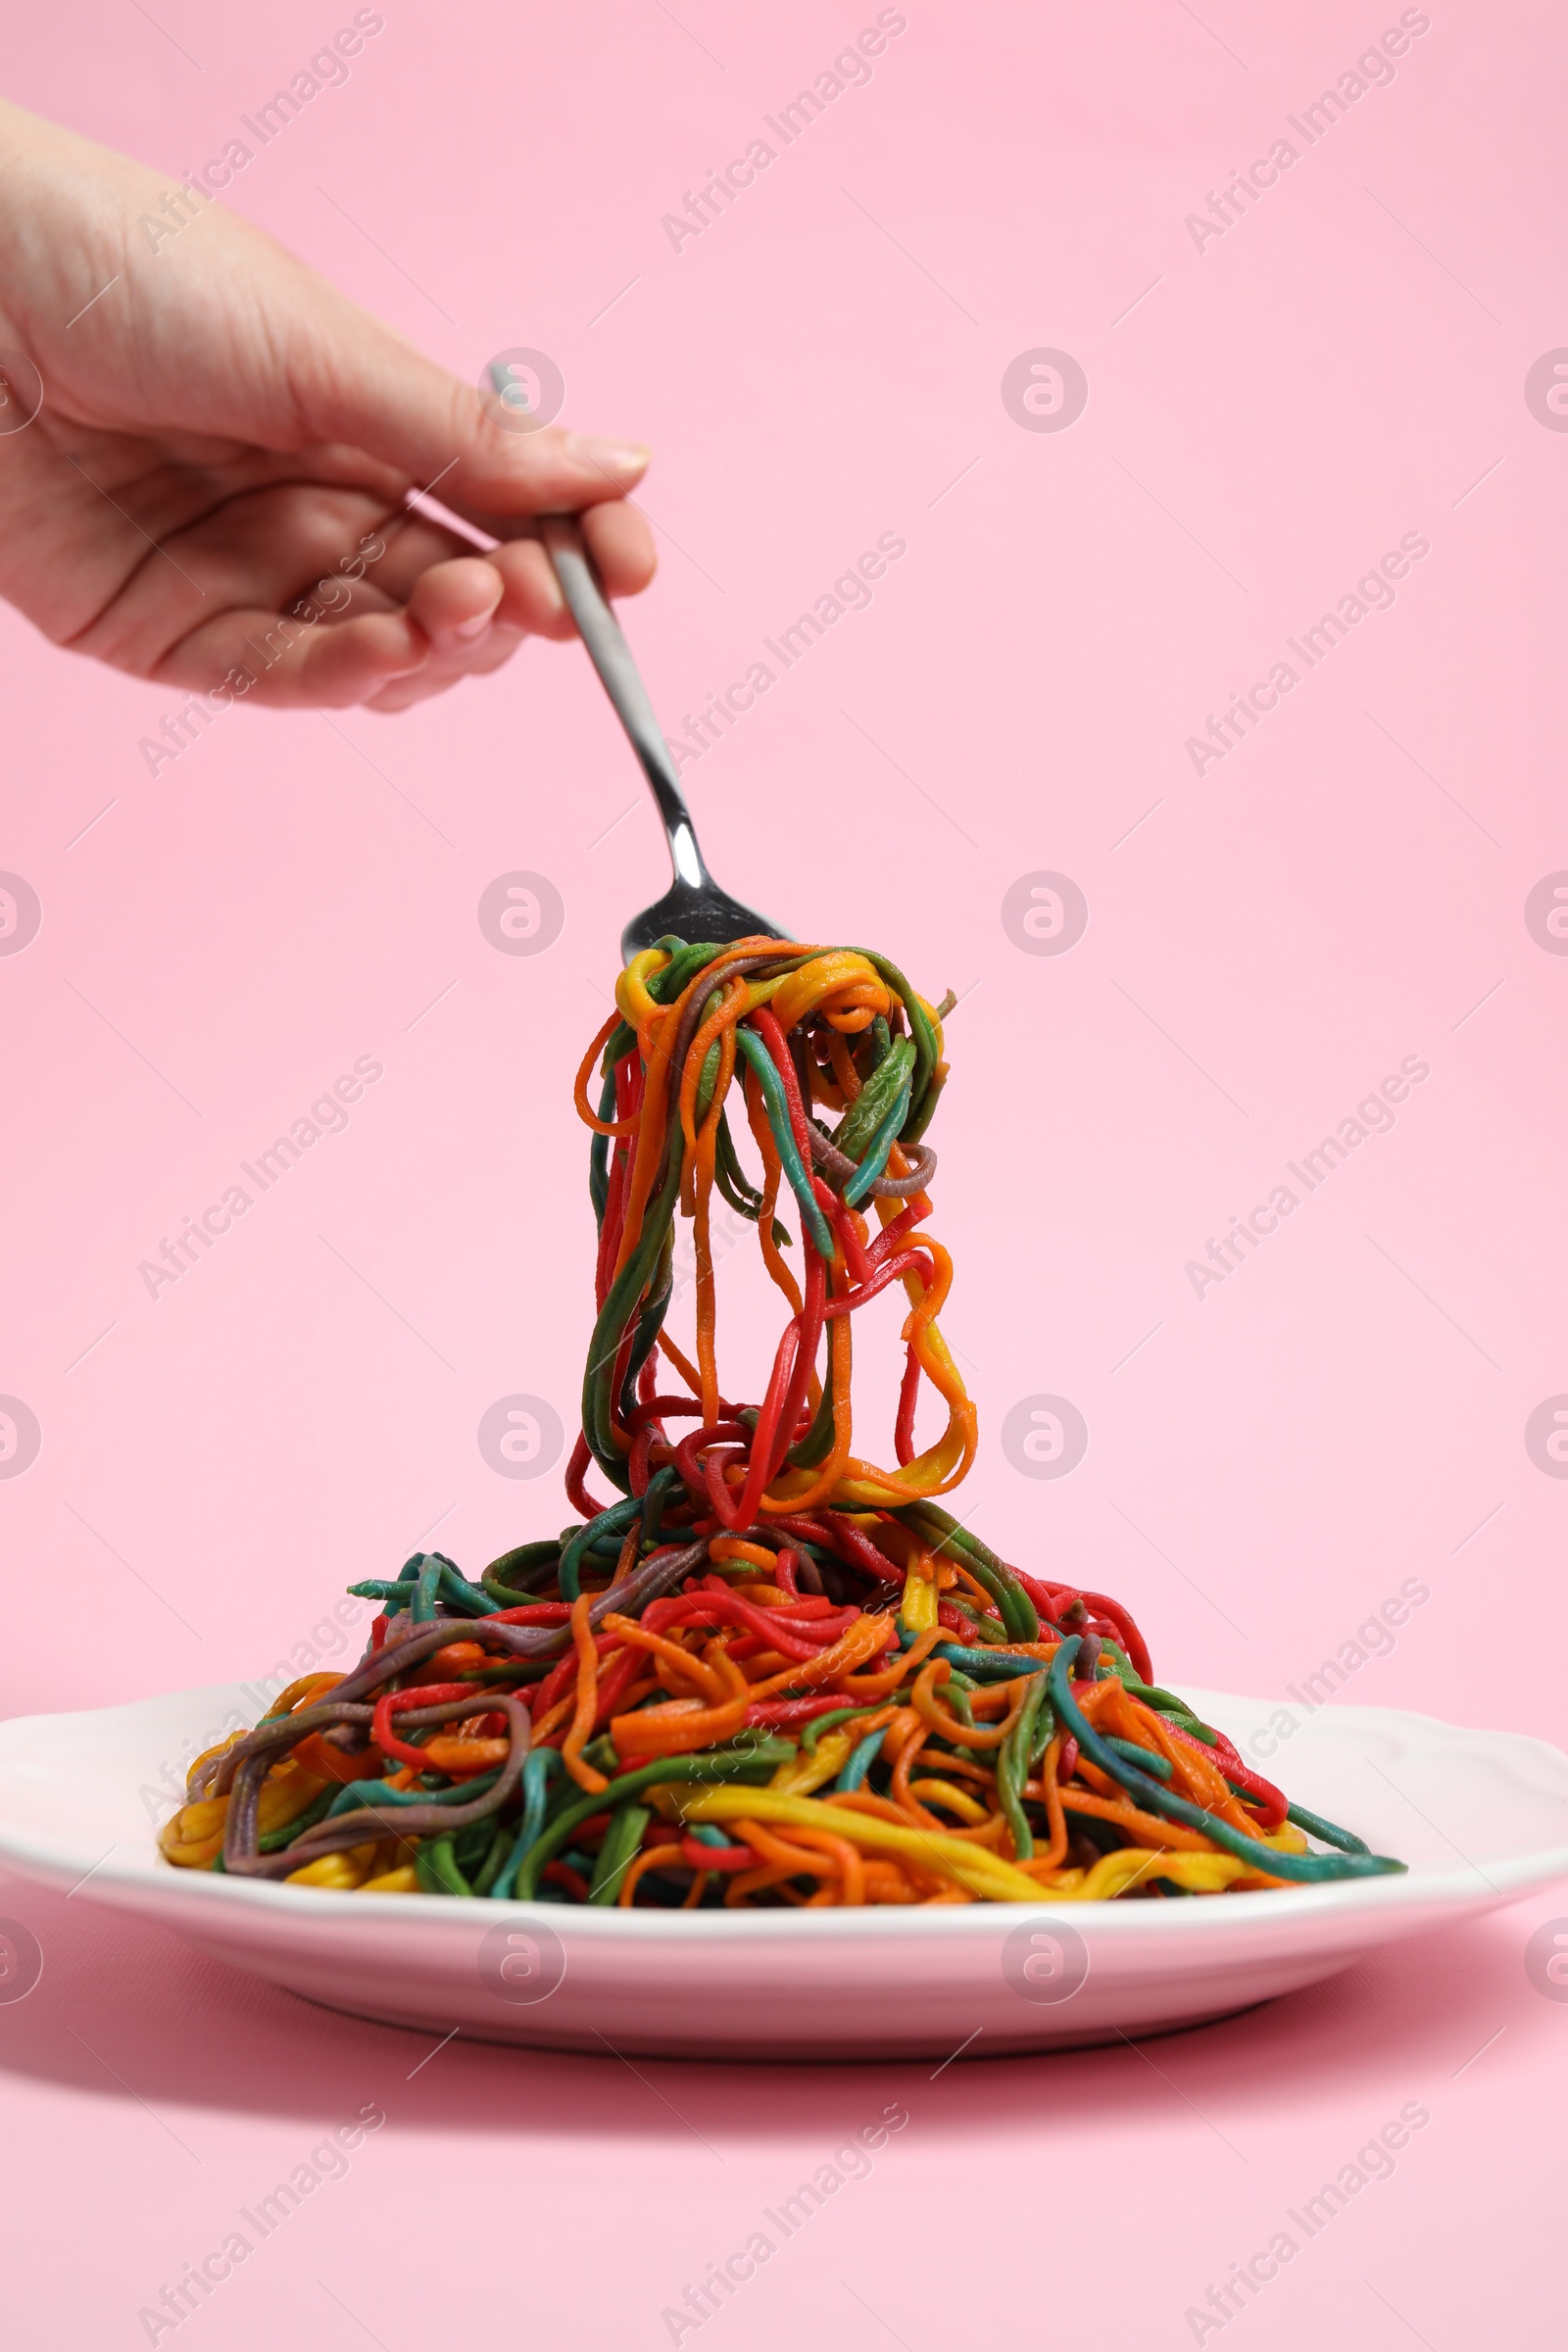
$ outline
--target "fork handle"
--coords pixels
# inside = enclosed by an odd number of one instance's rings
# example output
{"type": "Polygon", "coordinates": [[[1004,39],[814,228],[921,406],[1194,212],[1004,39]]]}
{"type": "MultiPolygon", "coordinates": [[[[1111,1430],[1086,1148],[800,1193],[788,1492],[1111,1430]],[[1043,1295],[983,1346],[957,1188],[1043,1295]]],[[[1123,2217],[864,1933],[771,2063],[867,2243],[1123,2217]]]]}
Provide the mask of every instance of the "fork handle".
{"type": "Polygon", "coordinates": [[[574,516],[555,514],[539,516],[538,527],[569,611],[600,678],[641,764],[665,830],[674,873],[678,880],[699,886],[710,881],[676,772],[645,686],[629,647],[594,570],[574,516]]]}

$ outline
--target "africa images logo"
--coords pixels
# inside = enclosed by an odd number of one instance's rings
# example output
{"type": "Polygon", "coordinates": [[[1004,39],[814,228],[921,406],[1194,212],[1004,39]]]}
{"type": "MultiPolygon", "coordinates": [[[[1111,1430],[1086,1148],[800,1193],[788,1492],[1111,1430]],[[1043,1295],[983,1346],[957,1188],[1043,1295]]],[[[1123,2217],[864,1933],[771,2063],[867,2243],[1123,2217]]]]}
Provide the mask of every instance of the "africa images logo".
{"type": "Polygon", "coordinates": [[[532,1395],[519,1393],[501,1397],[481,1416],[477,1433],[479,1451],[492,1469],[506,1478],[529,1480],[545,1475],[560,1458],[564,1443],[564,1431],[560,1415],[547,1400],[532,1395]]]}
{"type": "Polygon", "coordinates": [[[16,955],[26,949],[37,935],[42,919],[41,904],[35,890],[23,876],[10,872],[0,872],[0,956],[16,955]]]}
{"type": "Polygon", "coordinates": [[[37,1457],[42,1444],[41,1426],[35,1413],[22,1398],[0,1394],[0,1480],[23,1475],[37,1457]]]}
{"type": "Polygon", "coordinates": [[[1004,370],[1001,388],[1003,405],[1015,423],[1032,432],[1056,432],[1070,427],[1085,411],[1089,396],[1088,378],[1080,363],[1070,354],[1053,347],[1034,347],[1019,354],[1004,370]]]}

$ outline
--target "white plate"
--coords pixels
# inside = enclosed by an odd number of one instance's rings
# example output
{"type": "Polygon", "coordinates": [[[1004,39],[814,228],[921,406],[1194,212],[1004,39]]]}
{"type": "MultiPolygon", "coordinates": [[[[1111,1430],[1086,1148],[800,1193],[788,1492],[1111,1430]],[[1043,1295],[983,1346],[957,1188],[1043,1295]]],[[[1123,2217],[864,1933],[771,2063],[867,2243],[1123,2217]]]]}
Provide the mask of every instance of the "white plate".
{"type": "MultiPolygon", "coordinates": [[[[330,1892],[174,1869],[156,1855],[149,1788],[210,1741],[231,1708],[248,1723],[251,1706],[234,1685],[97,1711],[0,1723],[0,1859],[21,1875],[157,1921],[211,1955],[332,2007],[394,2024],[564,2048],[711,2057],[912,2056],[1066,2046],[1194,2025],[1323,1979],[1379,1945],[1503,1905],[1568,1873],[1568,1756],[1521,1734],[1467,1731],[1410,1713],[1364,1707],[1325,1707],[1300,1724],[1272,1764],[1292,1797],[1411,1864],[1408,1874],[1294,1890],[1162,1902],[683,1914],[330,1892]]],[[[1277,1702],[1192,1690],[1191,1703],[1242,1744],[1277,1711],[1277,1702]]]]}

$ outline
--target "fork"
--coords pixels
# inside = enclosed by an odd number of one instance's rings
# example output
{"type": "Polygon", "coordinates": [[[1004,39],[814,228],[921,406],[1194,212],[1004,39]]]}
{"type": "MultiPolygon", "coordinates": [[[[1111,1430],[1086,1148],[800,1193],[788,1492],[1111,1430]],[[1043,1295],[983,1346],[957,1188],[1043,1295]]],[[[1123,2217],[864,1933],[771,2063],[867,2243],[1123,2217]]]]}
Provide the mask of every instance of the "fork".
{"type": "Polygon", "coordinates": [[[631,651],[593,568],[575,519],[564,514],[539,517],[539,531],[566,603],[602,683],[640,762],[665,831],[673,874],[671,889],[628,921],[619,940],[623,961],[671,933],[684,941],[727,944],[746,937],[788,938],[778,926],[723,890],[713,879],[704,859],[678,777],[631,651]]]}

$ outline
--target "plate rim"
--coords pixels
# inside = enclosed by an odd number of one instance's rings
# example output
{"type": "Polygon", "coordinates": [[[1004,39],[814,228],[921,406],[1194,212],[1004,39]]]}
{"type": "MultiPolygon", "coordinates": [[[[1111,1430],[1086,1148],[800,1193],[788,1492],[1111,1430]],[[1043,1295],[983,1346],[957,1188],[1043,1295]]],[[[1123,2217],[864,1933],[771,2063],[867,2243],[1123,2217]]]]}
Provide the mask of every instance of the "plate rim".
{"type": "MultiPolygon", "coordinates": [[[[227,1905],[230,1918],[339,1925],[348,1920],[403,1920],[458,1936],[471,1932],[479,1919],[540,1921],[585,1943],[625,1943],[642,1935],[663,1942],[718,1946],[779,1938],[781,1918],[774,1912],[634,1912],[486,1897],[360,1894],[359,1890],[313,1888],[308,1910],[280,1883],[175,1869],[150,1851],[116,1867],[113,1847],[78,1885],[83,1894],[114,1907],[183,1913],[186,1928],[206,1904],[216,1926],[227,1905]]],[[[1147,1905],[1060,1900],[1048,1906],[1054,1917],[1118,1942],[1155,1935],[1190,1941],[1216,1935],[1255,1936],[1292,1924],[1344,1918],[1347,1925],[1392,1911],[1499,1908],[1568,1874],[1567,1839],[1530,1852],[1445,1868],[1273,1891],[1266,1903],[1147,1905]]],[[[1022,1903],[928,1907],[881,1906],[790,1914],[785,1941],[803,1947],[852,1937],[893,1940],[934,1934],[945,1939],[989,1936],[1030,1908],[1022,1903]]],[[[1436,1736],[1441,1744],[1509,1750],[1510,1760],[1536,1766],[1568,1800],[1568,1754],[1533,1733],[1460,1725],[1416,1710],[1356,1704],[1326,1709],[1347,1729],[1436,1736]]],[[[42,1726],[52,1731],[113,1717],[152,1716],[162,1707],[230,1704],[247,1686],[232,1682],[150,1694],[101,1707],[0,1717],[0,1771],[24,1759],[19,1743],[42,1726]]],[[[75,1867],[36,1832],[9,1825],[0,1794],[0,1863],[34,1882],[54,1885],[75,1867]]],[[[1206,1714],[1238,1703],[1256,1708],[1284,1706],[1284,1700],[1195,1689],[1187,1696],[1206,1714]]]]}

